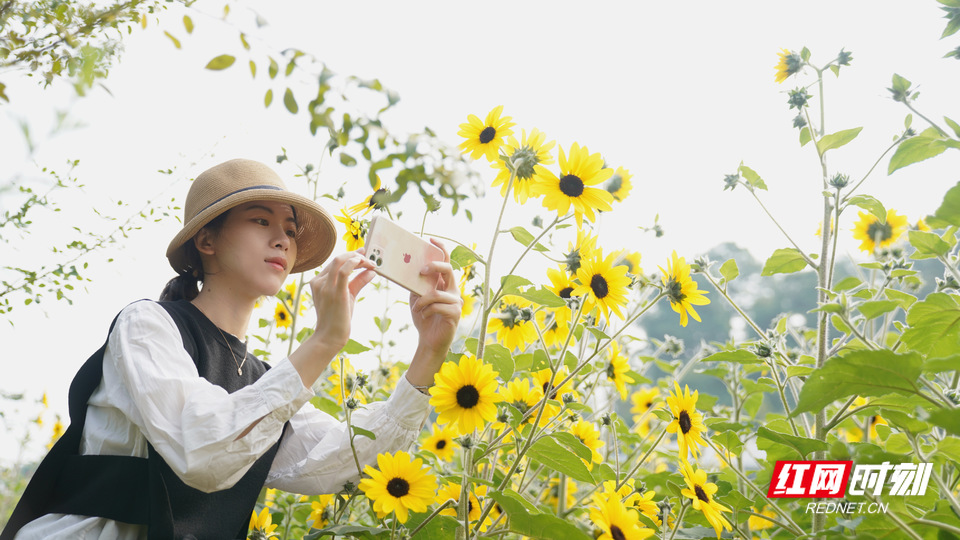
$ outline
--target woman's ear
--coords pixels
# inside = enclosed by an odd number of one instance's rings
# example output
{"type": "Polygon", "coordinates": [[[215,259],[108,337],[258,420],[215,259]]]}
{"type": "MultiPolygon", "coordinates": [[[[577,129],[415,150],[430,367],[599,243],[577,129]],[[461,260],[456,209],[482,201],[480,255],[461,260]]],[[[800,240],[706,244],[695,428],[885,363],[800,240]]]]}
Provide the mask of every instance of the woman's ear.
{"type": "Polygon", "coordinates": [[[207,227],[203,228],[195,234],[192,240],[199,253],[205,255],[215,255],[214,236],[215,236],[207,227]]]}

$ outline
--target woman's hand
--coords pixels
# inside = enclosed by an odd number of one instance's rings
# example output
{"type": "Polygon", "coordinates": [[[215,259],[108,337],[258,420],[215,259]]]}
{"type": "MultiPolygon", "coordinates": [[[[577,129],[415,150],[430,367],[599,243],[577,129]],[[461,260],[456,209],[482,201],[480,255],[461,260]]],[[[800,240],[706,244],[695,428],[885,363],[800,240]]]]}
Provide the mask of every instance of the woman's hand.
{"type": "Polygon", "coordinates": [[[431,238],[431,242],[444,252],[444,262],[437,261],[429,263],[421,271],[421,275],[437,277],[435,289],[422,296],[411,292],[409,301],[413,323],[419,334],[418,352],[443,360],[454,338],[460,319],[463,303],[453,272],[448,251],[440,241],[431,238]]]}
{"type": "Polygon", "coordinates": [[[373,263],[364,257],[364,250],[362,248],[356,251],[343,253],[329,261],[319,274],[309,282],[311,288],[317,320],[314,336],[328,346],[338,351],[348,342],[351,330],[351,322],[357,296],[360,290],[375,277],[373,263]],[[352,272],[359,268],[364,268],[362,272],[351,279],[352,272]]]}

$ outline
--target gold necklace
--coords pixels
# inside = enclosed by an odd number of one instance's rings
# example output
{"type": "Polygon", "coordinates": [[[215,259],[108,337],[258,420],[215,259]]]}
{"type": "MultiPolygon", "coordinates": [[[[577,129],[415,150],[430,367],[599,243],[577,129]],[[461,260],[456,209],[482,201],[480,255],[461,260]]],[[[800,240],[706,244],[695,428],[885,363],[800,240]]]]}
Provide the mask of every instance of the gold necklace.
{"type": "Polygon", "coordinates": [[[232,348],[221,329],[208,317],[204,311],[194,304],[194,305],[217,329],[220,333],[223,339],[225,344],[230,351],[233,358],[237,367],[237,372],[239,376],[242,376],[242,367],[245,362],[247,357],[245,355],[243,361],[238,362],[235,353],[232,348]]]}

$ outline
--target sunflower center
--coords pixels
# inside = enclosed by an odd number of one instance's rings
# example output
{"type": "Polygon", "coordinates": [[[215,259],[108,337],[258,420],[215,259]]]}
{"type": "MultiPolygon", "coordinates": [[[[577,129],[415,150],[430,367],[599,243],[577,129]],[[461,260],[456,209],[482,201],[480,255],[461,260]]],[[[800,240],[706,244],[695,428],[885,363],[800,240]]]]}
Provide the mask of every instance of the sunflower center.
{"type": "Polygon", "coordinates": [[[608,284],[605,278],[600,274],[595,274],[591,279],[590,287],[593,291],[595,296],[599,299],[606,297],[609,293],[608,284]]]}
{"type": "Polygon", "coordinates": [[[609,379],[614,380],[616,380],[616,367],[613,362],[611,362],[607,365],[606,369],[606,373],[609,379]]]}
{"type": "Polygon", "coordinates": [[[572,288],[574,287],[566,287],[562,289],[561,289],[558,295],[562,298],[567,299],[571,298],[571,294],[574,289],[572,288]]]}
{"type": "Polygon", "coordinates": [[[622,177],[615,173],[605,187],[608,192],[612,194],[616,194],[620,190],[622,186],[622,177]]]}
{"type": "Polygon", "coordinates": [[[675,279],[671,278],[666,285],[667,294],[671,302],[676,303],[682,303],[686,296],[682,291],[682,284],[675,279]]]}
{"type": "Polygon", "coordinates": [[[478,404],[480,395],[477,389],[472,385],[465,385],[457,391],[456,396],[457,402],[460,407],[467,409],[472,408],[478,404]]]}
{"type": "Polygon", "coordinates": [[[502,322],[504,326],[511,329],[519,323],[522,318],[520,308],[517,306],[512,304],[508,304],[502,308],[502,322]]]}
{"type": "Polygon", "coordinates": [[[566,265],[568,271],[571,275],[575,275],[577,271],[580,267],[581,256],[580,255],[579,248],[576,248],[564,256],[564,261],[566,265]]]}
{"type": "Polygon", "coordinates": [[[445,448],[447,444],[447,440],[440,440],[436,442],[436,449],[441,450],[445,448]]]}
{"type": "Polygon", "coordinates": [[[389,494],[394,497],[399,498],[408,494],[410,489],[409,483],[404,479],[395,477],[388,481],[386,488],[389,494]]]}
{"type": "Polygon", "coordinates": [[[695,485],[695,492],[699,500],[706,503],[710,504],[710,499],[700,485],[695,485]]]}
{"type": "Polygon", "coordinates": [[[373,207],[378,210],[386,208],[386,199],[388,195],[388,190],[384,188],[380,188],[375,191],[373,195],[371,195],[368,205],[369,207],[373,207]]]}
{"type": "Polygon", "coordinates": [[[569,174],[562,177],[559,182],[559,189],[566,195],[570,197],[578,197],[584,192],[584,182],[576,175],[569,174]]]}
{"type": "Polygon", "coordinates": [[[686,410],[680,412],[678,419],[678,423],[680,427],[683,434],[687,434],[690,430],[692,426],[692,422],[686,410]]]}
{"type": "Polygon", "coordinates": [[[616,525],[610,525],[610,536],[615,540],[626,540],[626,537],[622,530],[616,525]]]}
{"type": "MultiPolygon", "coordinates": [[[[549,395],[549,399],[556,399],[558,389],[555,386],[552,391],[551,391],[549,395]]],[[[546,393],[549,385],[549,381],[545,381],[542,386],[542,389],[544,393],[546,393]]]]}
{"type": "Polygon", "coordinates": [[[646,408],[649,409],[651,408],[653,404],[652,401],[648,401],[646,404],[646,408]]]}
{"type": "Polygon", "coordinates": [[[876,243],[880,243],[889,239],[892,237],[892,227],[887,223],[875,222],[868,225],[867,231],[869,238],[876,243]]]}
{"type": "Polygon", "coordinates": [[[496,135],[496,129],[490,126],[486,126],[481,132],[479,136],[479,140],[481,144],[486,144],[493,140],[496,135]]]}

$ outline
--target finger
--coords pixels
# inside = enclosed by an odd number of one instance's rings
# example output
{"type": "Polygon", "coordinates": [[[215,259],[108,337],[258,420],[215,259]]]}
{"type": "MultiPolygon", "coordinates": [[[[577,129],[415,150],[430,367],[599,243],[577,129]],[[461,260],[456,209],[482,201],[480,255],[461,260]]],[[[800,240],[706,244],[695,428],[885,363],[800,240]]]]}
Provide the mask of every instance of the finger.
{"type": "Polygon", "coordinates": [[[421,270],[421,275],[428,275],[432,273],[437,273],[443,280],[437,282],[438,289],[449,292],[453,292],[457,291],[456,281],[450,261],[443,262],[439,261],[431,261],[424,266],[421,270]]]}
{"type": "Polygon", "coordinates": [[[446,304],[450,305],[455,304],[459,304],[462,300],[459,295],[455,295],[439,290],[434,290],[419,298],[415,305],[410,308],[415,312],[421,312],[433,304],[446,304]]]}
{"type": "Polygon", "coordinates": [[[455,323],[459,321],[462,310],[460,306],[456,306],[448,304],[442,304],[436,303],[423,310],[420,315],[424,318],[427,318],[436,315],[440,316],[455,323]]]}
{"type": "Polygon", "coordinates": [[[350,281],[348,288],[352,296],[356,297],[360,290],[374,279],[377,275],[375,271],[371,269],[366,269],[350,281]]]}
{"type": "Polygon", "coordinates": [[[360,267],[369,265],[369,261],[359,256],[354,256],[354,257],[344,262],[339,268],[336,273],[337,277],[336,285],[338,289],[346,289],[350,283],[350,276],[354,270],[360,267]]]}
{"type": "Polygon", "coordinates": [[[439,240],[435,238],[431,238],[430,241],[436,246],[441,249],[444,255],[444,262],[449,262],[450,260],[449,252],[447,250],[444,244],[439,240]]]}

